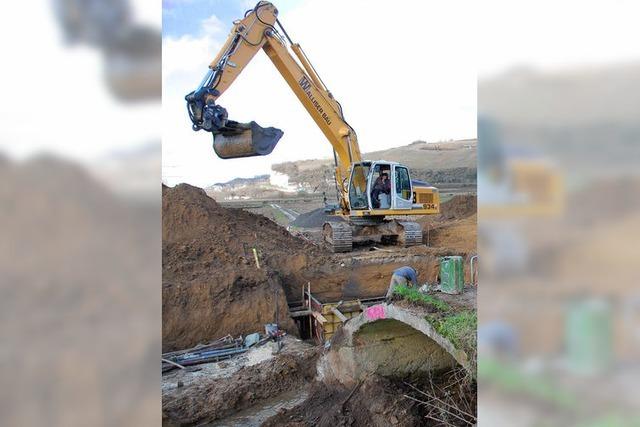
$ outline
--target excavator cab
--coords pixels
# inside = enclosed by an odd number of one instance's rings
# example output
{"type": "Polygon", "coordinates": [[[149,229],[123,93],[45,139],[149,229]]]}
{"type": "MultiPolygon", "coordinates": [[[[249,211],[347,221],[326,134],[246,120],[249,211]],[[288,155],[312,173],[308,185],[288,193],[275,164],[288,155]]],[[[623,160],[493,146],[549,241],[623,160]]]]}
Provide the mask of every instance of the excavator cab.
{"type": "Polygon", "coordinates": [[[352,210],[373,210],[372,214],[377,210],[397,210],[412,209],[413,204],[412,197],[412,185],[408,168],[398,163],[382,161],[366,162],[357,163],[352,166],[349,185],[349,202],[352,210]]]}

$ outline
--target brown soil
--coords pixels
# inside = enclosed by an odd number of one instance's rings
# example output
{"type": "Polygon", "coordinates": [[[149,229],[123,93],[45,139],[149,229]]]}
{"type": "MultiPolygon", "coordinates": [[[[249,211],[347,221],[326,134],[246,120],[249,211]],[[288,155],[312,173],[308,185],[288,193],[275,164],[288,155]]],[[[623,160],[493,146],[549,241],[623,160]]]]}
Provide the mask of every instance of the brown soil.
{"type": "Polygon", "coordinates": [[[477,195],[473,194],[459,194],[452,197],[452,198],[441,204],[440,219],[448,220],[465,218],[473,215],[477,213],[477,195]]]}
{"type": "Polygon", "coordinates": [[[316,372],[317,348],[306,345],[285,345],[282,353],[272,358],[253,366],[244,367],[227,378],[204,378],[200,381],[163,394],[162,406],[164,419],[180,425],[191,425],[205,423],[224,418],[252,406],[261,401],[294,389],[302,388],[314,379],[316,372]]]}
{"type": "Polygon", "coordinates": [[[314,383],[311,390],[310,397],[300,405],[290,410],[282,411],[264,423],[262,427],[274,427],[278,426],[297,427],[307,426],[332,427],[344,426],[363,427],[396,425],[401,426],[412,426],[421,425],[420,419],[411,409],[411,401],[403,397],[396,386],[390,380],[376,376],[368,378],[358,387],[354,390],[340,386],[330,386],[323,383],[314,383]]]}
{"type": "Polygon", "coordinates": [[[238,209],[222,208],[201,189],[186,184],[182,184],[173,188],[163,187],[163,243],[170,245],[172,249],[185,247],[183,253],[167,252],[163,260],[167,275],[183,275],[191,270],[203,273],[197,269],[204,260],[208,271],[214,271],[213,276],[219,277],[219,268],[243,268],[250,266],[255,270],[255,262],[251,248],[256,248],[262,265],[277,268],[292,262],[285,258],[302,253],[310,255],[318,251],[316,247],[292,236],[283,228],[263,217],[238,209]],[[184,260],[193,261],[185,265],[184,260]]]}
{"type": "MultiPolygon", "coordinates": [[[[337,255],[332,258],[331,262],[324,265],[316,265],[314,269],[307,272],[310,278],[312,294],[323,302],[336,301],[345,298],[358,298],[379,297],[386,293],[390,279],[395,269],[407,265],[414,267],[418,272],[418,279],[422,282],[432,282],[436,280],[439,269],[439,256],[453,255],[456,253],[443,249],[436,249],[420,246],[406,249],[393,248],[348,254],[337,255]]],[[[295,296],[299,300],[300,288],[295,296]]]]}
{"type": "Polygon", "coordinates": [[[183,184],[173,188],[163,187],[163,351],[170,351],[229,334],[234,335],[245,334],[263,330],[264,324],[272,322],[278,306],[278,320],[285,330],[295,333],[295,326],[288,315],[287,304],[279,272],[294,272],[304,267],[311,255],[318,252],[316,248],[290,235],[286,230],[265,218],[240,210],[222,208],[201,189],[183,184]],[[260,268],[255,263],[253,248],[258,252],[260,268]]]}
{"type": "Polygon", "coordinates": [[[441,248],[446,248],[457,251],[464,254],[476,253],[477,229],[477,196],[474,194],[462,194],[456,195],[449,200],[441,204],[441,213],[437,216],[428,216],[420,217],[417,221],[423,226],[423,240],[428,246],[441,248]]]}
{"type": "Polygon", "coordinates": [[[465,194],[455,196],[441,205],[441,214],[435,217],[423,217],[417,220],[423,227],[423,241],[427,246],[435,248],[445,248],[450,251],[465,258],[465,283],[470,283],[471,279],[470,268],[470,257],[477,254],[477,195],[465,194]]]}
{"type": "Polygon", "coordinates": [[[340,426],[368,427],[405,426],[440,426],[444,425],[463,426],[473,425],[476,414],[476,383],[459,367],[444,372],[433,378],[427,377],[417,378],[409,383],[399,379],[389,379],[378,376],[370,376],[353,388],[316,383],[312,385],[309,398],[301,404],[289,410],[282,410],[264,423],[263,427],[285,426],[290,427],[323,426],[329,427],[340,426]],[[421,391],[425,391],[439,400],[427,398],[421,391]],[[419,404],[416,400],[429,402],[428,405],[419,404]]]}
{"type": "Polygon", "coordinates": [[[424,225],[423,234],[424,241],[431,247],[446,248],[465,254],[476,253],[477,233],[477,215],[474,214],[465,218],[450,221],[433,223],[424,225]]]}
{"type": "Polygon", "coordinates": [[[277,322],[281,328],[291,333],[297,333],[297,329],[289,316],[287,304],[279,277],[273,273],[262,270],[244,278],[242,272],[234,273],[227,277],[222,277],[218,280],[200,282],[197,277],[192,283],[180,284],[163,283],[163,352],[171,351],[184,348],[229,334],[235,336],[264,331],[264,324],[274,322],[277,304],[279,313],[277,322]]]}

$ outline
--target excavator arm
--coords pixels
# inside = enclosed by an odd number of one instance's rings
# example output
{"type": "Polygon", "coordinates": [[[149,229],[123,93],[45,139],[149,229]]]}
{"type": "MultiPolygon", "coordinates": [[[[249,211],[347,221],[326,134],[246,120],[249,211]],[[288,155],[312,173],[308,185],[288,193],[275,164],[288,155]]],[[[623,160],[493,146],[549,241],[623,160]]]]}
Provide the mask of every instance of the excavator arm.
{"type": "Polygon", "coordinates": [[[344,212],[349,211],[346,181],[352,164],[362,160],[355,130],[346,122],[339,103],[325,86],[298,43],[293,43],[277,18],[278,12],[274,5],[263,0],[252,9],[246,12],[244,18],[235,22],[230,34],[221,50],[211,63],[208,72],[198,88],[186,96],[187,106],[194,130],[205,129],[213,134],[215,152],[222,158],[232,158],[270,154],[283,133],[278,129],[261,127],[254,122],[244,124],[229,120],[227,111],[215,102],[230,86],[259,50],[264,50],[277,69],[333,147],[334,152],[336,180],[339,189],[341,206],[344,212]]]}

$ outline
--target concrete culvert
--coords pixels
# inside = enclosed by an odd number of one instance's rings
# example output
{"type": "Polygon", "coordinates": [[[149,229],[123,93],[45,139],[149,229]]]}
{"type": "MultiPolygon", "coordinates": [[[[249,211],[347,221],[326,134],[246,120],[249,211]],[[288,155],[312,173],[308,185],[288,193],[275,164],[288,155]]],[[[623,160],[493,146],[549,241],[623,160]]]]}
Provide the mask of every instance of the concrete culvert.
{"type": "Polygon", "coordinates": [[[468,371],[472,371],[467,356],[462,350],[456,348],[446,339],[437,333],[425,318],[407,309],[385,304],[380,304],[369,308],[359,316],[348,321],[330,342],[330,349],[320,360],[318,366],[318,378],[327,383],[337,382],[346,385],[354,384],[372,374],[401,378],[433,373],[449,369],[460,365],[468,371]]]}
{"type": "Polygon", "coordinates": [[[369,372],[384,376],[403,377],[429,372],[440,371],[457,365],[456,360],[442,347],[435,341],[407,324],[397,320],[387,319],[365,325],[355,333],[353,350],[355,361],[364,372],[369,372]]]}

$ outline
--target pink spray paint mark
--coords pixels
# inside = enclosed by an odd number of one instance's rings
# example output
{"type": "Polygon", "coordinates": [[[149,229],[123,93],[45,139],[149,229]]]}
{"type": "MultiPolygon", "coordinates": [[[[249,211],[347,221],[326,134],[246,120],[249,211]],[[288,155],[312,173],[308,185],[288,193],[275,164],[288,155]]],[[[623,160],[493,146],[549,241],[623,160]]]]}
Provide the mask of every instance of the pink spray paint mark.
{"type": "Polygon", "coordinates": [[[368,319],[373,320],[384,319],[386,315],[385,313],[385,309],[383,305],[377,305],[369,307],[368,307],[365,312],[368,319]]]}

